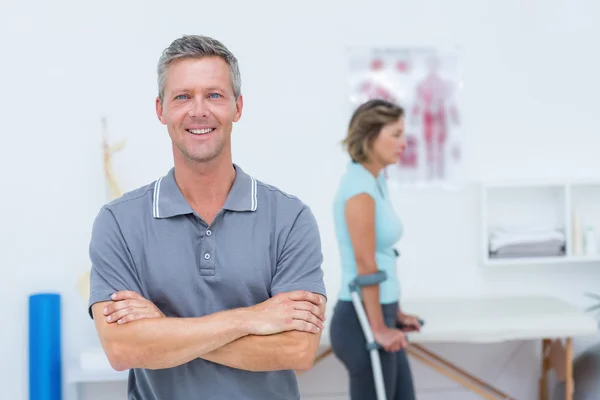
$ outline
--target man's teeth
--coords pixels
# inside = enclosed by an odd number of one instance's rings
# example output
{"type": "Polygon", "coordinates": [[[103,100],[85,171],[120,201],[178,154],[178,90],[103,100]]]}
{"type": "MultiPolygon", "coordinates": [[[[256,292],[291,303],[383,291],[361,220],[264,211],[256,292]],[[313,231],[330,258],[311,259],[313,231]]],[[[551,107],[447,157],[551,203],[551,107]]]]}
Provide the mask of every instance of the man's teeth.
{"type": "Polygon", "coordinates": [[[190,133],[199,135],[200,134],[206,134],[211,132],[215,129],[213,128],[208,128],[204,129],[190,129],[188,130],[190,133]]]}

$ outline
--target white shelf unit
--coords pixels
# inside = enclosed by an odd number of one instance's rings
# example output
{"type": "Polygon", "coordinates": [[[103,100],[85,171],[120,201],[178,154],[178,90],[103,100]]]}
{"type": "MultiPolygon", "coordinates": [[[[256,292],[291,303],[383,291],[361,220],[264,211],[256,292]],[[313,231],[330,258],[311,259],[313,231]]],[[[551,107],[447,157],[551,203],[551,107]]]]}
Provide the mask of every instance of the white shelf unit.
{"type": "Polygon", "coordinates": [[[481,183],[481,258],[484,265],[521,265],[600,262],[600,180],[596,181],[552,181],[516,182],[481,183]],[[539,255],[529,254],[496,256],[490,252],[490,240],[493,230],[499,228],[521,228],[530,229],[539,227],[558,230],[564,234],[564,253],[560,254],[554,252],[548,255],[539,255]],[[586,253],[585,231],[588,226],[595,231],[595,239],[592,247],[599,250],[590,254],[586,253]]]}

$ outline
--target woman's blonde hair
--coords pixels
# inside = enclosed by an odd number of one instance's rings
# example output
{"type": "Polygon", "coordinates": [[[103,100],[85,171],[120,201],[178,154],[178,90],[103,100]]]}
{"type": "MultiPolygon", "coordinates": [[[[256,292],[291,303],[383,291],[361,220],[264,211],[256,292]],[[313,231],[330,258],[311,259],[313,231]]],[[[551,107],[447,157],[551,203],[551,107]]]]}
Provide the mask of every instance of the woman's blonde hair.
{"type": "Polygon", "coordinates": [[[393,123],[404,117],[404,109],[396,104],[380,99],[373,99],[364,103],[357,108],[351,117],[346,138],[341,142],[354,162],[363,162],[368,161],[369,155],[373,141],[377,138],[380,133],[382,128],[389,123],[393,123]]]}

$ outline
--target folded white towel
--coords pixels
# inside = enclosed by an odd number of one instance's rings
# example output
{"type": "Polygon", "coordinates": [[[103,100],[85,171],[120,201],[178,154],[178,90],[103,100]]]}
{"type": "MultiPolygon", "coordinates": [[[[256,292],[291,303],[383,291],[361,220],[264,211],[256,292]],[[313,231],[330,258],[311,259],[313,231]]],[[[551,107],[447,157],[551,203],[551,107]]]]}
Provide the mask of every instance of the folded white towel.
{"type": "Polygon", "coordinates": [[[524,244],[534,244],[552,241],[565,242],[565,233],[556,229],[543,229],[537,228],[523,229],[523,228],[511,230],[504,228],[498,228],[491,231],[489,241],[490,251],[494,252],[503,247],[511,245],[524,244]]]}
{"type": "Polygon", "coordinates": [[[549,256],[564,255],[564,242],[556,240],[536,243],[518,244],[509,245],[501,247],[495,252],[490,252],[490,255],[497,257],[521,257],[534,256],[538,257],[549,256]]]}

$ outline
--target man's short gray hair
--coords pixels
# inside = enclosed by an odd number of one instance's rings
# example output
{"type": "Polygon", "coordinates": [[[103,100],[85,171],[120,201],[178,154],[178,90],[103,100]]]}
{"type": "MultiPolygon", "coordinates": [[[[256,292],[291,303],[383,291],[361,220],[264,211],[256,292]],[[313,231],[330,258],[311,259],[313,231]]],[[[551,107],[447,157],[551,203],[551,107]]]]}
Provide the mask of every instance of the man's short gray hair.
{"type": "Polygon", "coordinates": [[[158,96],[161,102],[163,101],[167,69],[172,62],[180,59],[191,58],[198,58],[216,56],[222,58],[227,64],[229,68],[230,78],[235,98],[236,99],[241,95],[241,77],[236,57],[219,41],[210,37],[199,35],[185,35],[173,41],[163,52],[159,60],[157,69],[158,79],[158,96]]]}

